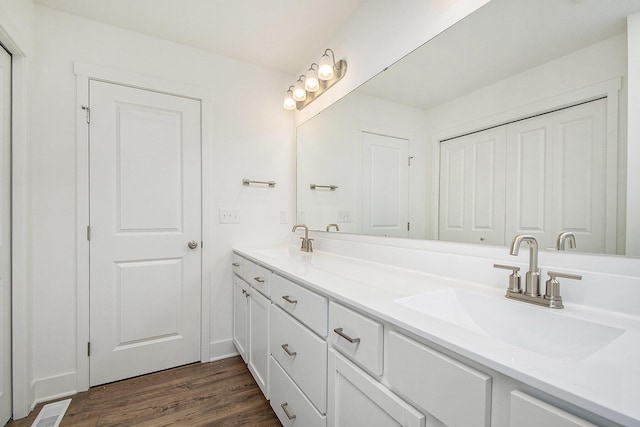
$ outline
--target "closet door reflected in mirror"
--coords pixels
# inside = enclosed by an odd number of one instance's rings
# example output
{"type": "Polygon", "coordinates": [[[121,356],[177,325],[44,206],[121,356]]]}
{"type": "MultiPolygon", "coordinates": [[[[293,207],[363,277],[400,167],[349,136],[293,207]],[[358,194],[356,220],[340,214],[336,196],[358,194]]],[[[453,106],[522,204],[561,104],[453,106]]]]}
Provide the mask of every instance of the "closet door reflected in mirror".
{"type": "Polygon", "coordinates": [[[616,194],[607,194],[606,177],[608,172],[615,175],[616,171],[607,171],[606,152],[606,101],[601,99],[486,130],[443,141],[440,148],[440,175],[439,236],[442,240],[506,245],[515,234],[533,234],[543,248],[555,247],[556,238],[561,231],[570,231],[575,234],[579,251],[607,253],[615,253],[616,243],[615,217],[607,218],[607,212],[615,212],[616,194]]]}

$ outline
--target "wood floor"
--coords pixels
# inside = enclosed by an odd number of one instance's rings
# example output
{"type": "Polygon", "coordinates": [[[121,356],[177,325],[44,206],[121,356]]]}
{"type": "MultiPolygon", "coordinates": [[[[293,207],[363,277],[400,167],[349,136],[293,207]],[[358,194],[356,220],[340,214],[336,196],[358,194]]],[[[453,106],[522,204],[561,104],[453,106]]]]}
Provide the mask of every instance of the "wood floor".
{"type": "MultiPolygon", "coordinates": [[[[74,396],[60,426],[88,427],[101,426],[139,426],[143,427],[174,426],[280,426],[279,421],[240,357],[235,357],[205,364],[198,363],[92,388],[74,396]]],[[[44,404],[39,404],[26,419],[8,422],[7,427],[30,427],[44,404]]]]}

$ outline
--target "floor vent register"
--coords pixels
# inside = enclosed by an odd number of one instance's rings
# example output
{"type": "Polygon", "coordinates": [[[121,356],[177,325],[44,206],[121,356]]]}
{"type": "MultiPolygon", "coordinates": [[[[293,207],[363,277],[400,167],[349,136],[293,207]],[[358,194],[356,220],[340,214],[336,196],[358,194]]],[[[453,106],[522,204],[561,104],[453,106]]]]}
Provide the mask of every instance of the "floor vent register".
{"type": "Polygon", "coordinates": [[[33,423],[31,427],[58,427],[72,399],[65,399],[67,400],[60,401],[43,406],[38,416],[33,423]]]}

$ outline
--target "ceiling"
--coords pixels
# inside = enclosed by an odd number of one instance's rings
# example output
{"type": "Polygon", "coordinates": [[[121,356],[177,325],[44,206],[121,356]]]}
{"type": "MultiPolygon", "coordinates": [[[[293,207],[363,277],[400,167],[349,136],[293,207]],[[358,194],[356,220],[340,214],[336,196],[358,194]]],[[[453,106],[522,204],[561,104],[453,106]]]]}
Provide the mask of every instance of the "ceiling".
{"type": "Polygon", "coordinates": [[[351,15],[366,0],[140,0],[33,0],[37,4],[108,24],[168,40],[243,61],[293,74],[303,71],[308,65],[309,58],[322,55],[326,43],[351,15]]]}

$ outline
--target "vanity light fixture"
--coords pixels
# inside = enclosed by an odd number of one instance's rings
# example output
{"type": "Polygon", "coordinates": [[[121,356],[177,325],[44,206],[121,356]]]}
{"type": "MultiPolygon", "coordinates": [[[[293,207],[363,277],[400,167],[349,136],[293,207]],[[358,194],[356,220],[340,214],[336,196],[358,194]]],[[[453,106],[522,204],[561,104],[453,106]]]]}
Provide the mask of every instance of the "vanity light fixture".
{"type": "Polygon", "coordinates": [[[285,96],[284,103],[284,108],[291,111],[295,108],[301,110],[307,105],[344,77],[346,73],[347,64],[345,60],[340,60],[336,63],[334,53],[332,49],[325,49],[324,53],[319,63],[312,63],[306,75],[300,75],[294,86],[290,86],[285,96]]]}
{"type": "Polygon", "coordinates": [[[304,83],[304,79],[306,79],[305,75],[300,75],[295,85],[293,92],[293,99],[296,101],[303,101],[306,99],[307,93],[305,89],[304,83]]]}
{"type": "Polygon", "coordinates": [[[289,86],[289,88],[286,93],[283,105],[286,110],[294,110],[296,107],[296,102],[293,98],[293,93],[292,88],[293,90],[294,86],[289,86]]]}

